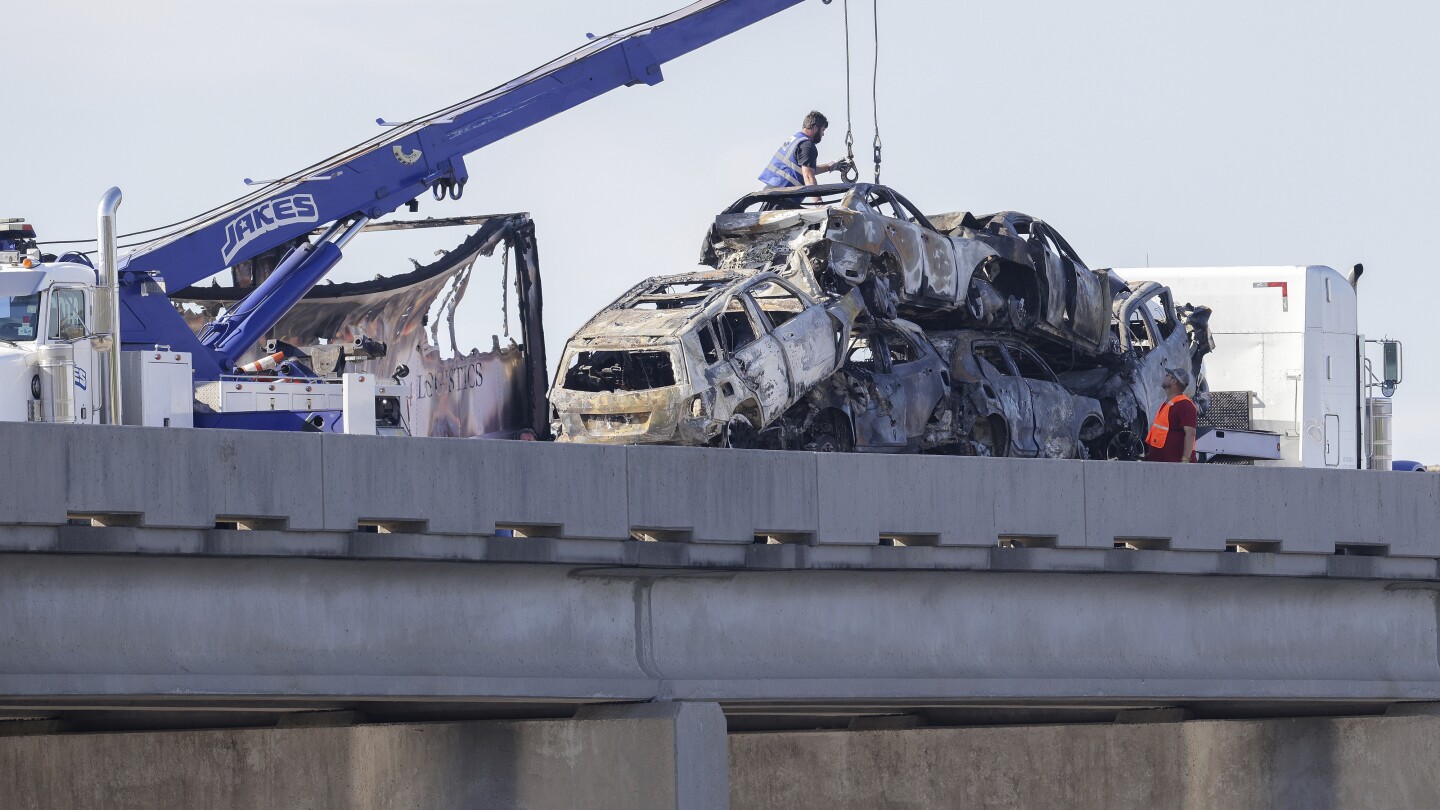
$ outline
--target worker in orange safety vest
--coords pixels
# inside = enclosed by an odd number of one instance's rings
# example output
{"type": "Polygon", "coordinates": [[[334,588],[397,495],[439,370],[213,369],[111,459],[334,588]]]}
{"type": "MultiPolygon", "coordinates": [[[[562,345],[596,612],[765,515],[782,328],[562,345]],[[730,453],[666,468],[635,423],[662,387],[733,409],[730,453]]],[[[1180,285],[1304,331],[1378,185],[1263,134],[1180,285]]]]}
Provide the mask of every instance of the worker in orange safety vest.
{"type": "Polygon", "coordinates": [[[1169,399],[1160,409],[1146,437],[1146,461],[1192,463],[1196,461],[1195,448],[1198,414],[1195,404],[1184,392],[1190,381],[1189,372],[1182,368],[1166,368],[1162,384],[1169,399]]]}

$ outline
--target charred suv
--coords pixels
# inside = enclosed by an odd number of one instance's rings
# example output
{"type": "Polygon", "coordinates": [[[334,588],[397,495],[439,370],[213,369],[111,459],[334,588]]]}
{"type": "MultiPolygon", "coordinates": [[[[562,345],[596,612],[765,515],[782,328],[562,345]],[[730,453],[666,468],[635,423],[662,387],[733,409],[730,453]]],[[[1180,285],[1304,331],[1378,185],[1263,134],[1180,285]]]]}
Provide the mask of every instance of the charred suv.
{"type": "MultiPolygon", "coordinates": [[[[869,314],[879,321],[902,316],[931,337],[957,330],[981,329],[1045,362],[1048,375],[1072,394],[1102,403],[1101,436],[1089,422],[1079,436],[1042,448],[1041,455],[1070,455],[1077,440],[1090,456],[1129,458],[1138,455],[1140,438],[1164,400],[1161,382],[1166,367],[1188,367],[1193,380],[1192,393],[1203,412],[1208,400],[1200,360],[1211,347],[1205,307],[1176,311],[1168,288],[1148,282],[1128,283],[1106,269],[1090,269],[1066,239],[1048,223],[1017,211],[977,216],[967,212],[927,215],[892,188],[862,183],[761,191],[741,198],[718,215],[707,234],[701,262],[741,272],[775,272],[817,297],[833,296],[856,288],[863,292],[869,314]]],[[[1001,454],[1032,454],[1036,444],[986,436],[986,419],[963,434],[976,450],[1001,454]]],[[[1031,418],[1012,399],[1003,418],[1007,432],[1031,418]]]]}
{"type": "Polygon", "coordinates": [[[772,273],[742,274],[721,270],[652,278],[636,286],[594,317],[568,341],[550,397],[553,433],[558,441],[612,444],[649,443],[751,445],[813,387],[830,377],[842,364],[847,340],[863,307],[857,292],[820,301],[772,273]]]}
{"type": "Polygon", "coordinates": [[[1203,307],[1177,311],[1168,288],[1151,282],[1128,283],[1106,270],[1091,270],[1058,231],[1041,220],[1015,212],[978,216],[963,212],[927,216],[891,188],[866,183],[758,191],[722,211],[708,232],[702,260],[715,270],[647,280],[590,321],[570,342],[551,396],[553,416],[562,441],[718,444],[829,451],[918,452],[1065,458],[1135,458],[1143,434],[1165,399],[1161,383],[1166,368],[1187,367],[1198,382],[1197,405],[1205,407],[1201,359],[1211,346],[1203,307]]]}
{"type": "Polygon", "coordinates": [[[859,286],[872,314],[880,318],[905,317],[927,328],[993,328],[1010,330],[1065,356],[1097,357],[1111,349],[1111,304],[1125,284],[1104,270],[1090,270],[1061,235],[1045,222],[1015,211],[977,217],[965,212],[927,216],[891,187],[859,183],[764,191],[742,197],[718,215],[707,235],[701,262],[712,267],[753,272],[772,270],[814,295],[835,294],[859,286]]]}
{"type": "Polygon", "coordinates": [[[843,368],[824,384],[815,388],[786,418],[782,435],[792,440],[790,446],[819,451],[903,452],[922,451],[991,456],[1090,458],[1104,451],[1104,415],[1100,401],[1070,392],[1041,357],[1015,337],[994,331],[962,330],[927,333],[908,321],[896,319],[864,323],[855,330],[843,368]]]}

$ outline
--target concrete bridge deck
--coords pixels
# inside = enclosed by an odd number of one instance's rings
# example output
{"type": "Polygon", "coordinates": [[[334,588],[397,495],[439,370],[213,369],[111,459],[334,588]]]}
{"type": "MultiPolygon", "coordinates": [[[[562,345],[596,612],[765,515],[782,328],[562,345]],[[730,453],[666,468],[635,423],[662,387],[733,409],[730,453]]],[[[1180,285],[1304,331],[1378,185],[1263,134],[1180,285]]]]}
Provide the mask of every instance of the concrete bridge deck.
{"type": "Polygon", "coordinates": [[[4,424],[0,436],[18,465],[0,505],[0,697],[14,717],[58,711],[200,711],[437,705],[542,707],[657,699],[719,701],[733,716],[1051,707],[1076,713],[1158,705],[1229,706],[1242,713],[1286,703],[1301,713],[1440,699],[1440,630],[1436,610],[1440,477],[1390,473],[1144,465],[1119,463],[560,446],[526,443],[4,424]]]}
{"type": "Polygon", "coordinates": [[[184,806],[721,808],[890,806],[1285,807],[1434,806],[1440,677],[1440,477],[1394,473],[1166,466],[1093,462],[835,455],[0,424],[12,467],[0,497],[0,805],[69,808],[184,806]]]}

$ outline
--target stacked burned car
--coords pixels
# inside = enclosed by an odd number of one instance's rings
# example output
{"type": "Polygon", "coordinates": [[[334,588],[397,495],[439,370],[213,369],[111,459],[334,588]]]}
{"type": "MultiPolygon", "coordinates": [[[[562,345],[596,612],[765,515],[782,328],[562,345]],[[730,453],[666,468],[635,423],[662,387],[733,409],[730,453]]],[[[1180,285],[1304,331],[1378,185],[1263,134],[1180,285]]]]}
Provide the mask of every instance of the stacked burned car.
{"type": "Polygon", "coordinates": [[[650,279],[636,286],[586,324],[567,344],[550,398],[556,420],[551,429],[558,440],[610,444],[652,443],[754,445],[760,432],[774,425],[801,397],[835,373],[843,361],[847,340],[863,307],[856,292],[818,301],[770,273],[742,274],[725,271],[706,271],[650,279]]]}
{"type": "Polygon", "coordinates": [[[1201,358],[1211,348],[1204,307],[1177,312],[1167,288],[1150,282],[1127,283],[1107,271],[1089,269],[1059,233],[1046,223],[1014,211],[979,217],[964,212],[926,216],[893,189],[867,183],[757,192],[736,202],[717,217],[706,238],[701,260],[714,271],[651,280],[630,291],[572,338],[551,398],[562,441],[747,445],[773,448],[1092,458],[1134,458],[1147,425],[1165,399],[1160,383],[1165,368],[1184,367],[1200,382],[1197,404],[1205,405],[1201,358]],[[635,353],[665,351],[672,376],[627,373],[625,369],[654,366],[635,353]],[[758,348],[738,347],[729,322],[758,348]]]}

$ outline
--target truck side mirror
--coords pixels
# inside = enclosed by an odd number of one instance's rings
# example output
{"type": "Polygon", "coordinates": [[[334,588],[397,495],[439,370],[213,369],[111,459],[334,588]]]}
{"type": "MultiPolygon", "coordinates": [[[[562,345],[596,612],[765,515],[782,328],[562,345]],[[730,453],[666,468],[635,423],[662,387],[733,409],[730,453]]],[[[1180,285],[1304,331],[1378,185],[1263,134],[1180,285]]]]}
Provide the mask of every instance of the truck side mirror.
{"type": "Polygon", "coordinates": [[[1386,340],[1381,342],[1383,355],[1383,367],[1382,394],[1387,397],[1392,395],[1397,385],[1403,380],[1402,347],[1400,341],[1386,340]]]}

